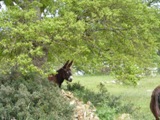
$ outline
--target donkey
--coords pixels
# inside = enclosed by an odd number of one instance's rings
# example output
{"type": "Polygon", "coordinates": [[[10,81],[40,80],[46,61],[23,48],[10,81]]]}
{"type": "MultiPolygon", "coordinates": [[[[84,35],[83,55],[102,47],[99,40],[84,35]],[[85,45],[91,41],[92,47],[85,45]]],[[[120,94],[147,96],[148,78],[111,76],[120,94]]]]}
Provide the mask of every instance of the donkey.
{"type": "Polygon", "coordinates": [[[61,86],[64,80],[66,80],[70,82],[72,81],[72,76],[71,69],[70,68],[73,63],[73,61],[70,62],[69,59],[64,65],[63,67],[58,70],[57,69],[57,74],[56,75],[52,74],[51,73],[48,77],[48,80],[51,81],[55,82],[59,87],[60,89],[61,87],[61,86]]]}
{"type": "Polygon", "coordinates": [[[150,105],[150,109],[154,116],[156,120],[160,120],[159,118],[160,116],[160,86],[157,86],[153,91],[151,97],[150,105]]]}

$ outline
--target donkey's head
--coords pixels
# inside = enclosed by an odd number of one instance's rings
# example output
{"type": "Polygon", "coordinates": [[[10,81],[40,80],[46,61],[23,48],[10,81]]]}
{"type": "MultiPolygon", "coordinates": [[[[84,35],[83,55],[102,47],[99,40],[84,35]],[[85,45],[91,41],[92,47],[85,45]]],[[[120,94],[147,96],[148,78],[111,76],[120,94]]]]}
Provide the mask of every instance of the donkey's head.
{"type": "MultiPolygon", "coordinates": [[[[57,69],[58,75],[58,77],[61,77],[57,79],[66,80],[70,82],[72,81],[72,76],[71,69],[70,68],[73,62],[74,61],[69,62],[69,59],[64,65],[63,67],[58,70],[57,69]]],[[[63,82],[63,81],[62,80],[62,82],[63,82]]]]}
{"type": "Polygon", "coordinates": [[[64,80],[66,80],[70,82],[72,81],[72,76],[71,69],[70,68],[73,62],[74,61],[69,62],[68,60],[64,65],[63,67],[58,70],[57,69],[57,74],[56,75],[52,74],[49,75],[48,78],[49,81],[52,81],[58,84],[59,87],[61,87],[61,83],[62,84],[64,80]]]}

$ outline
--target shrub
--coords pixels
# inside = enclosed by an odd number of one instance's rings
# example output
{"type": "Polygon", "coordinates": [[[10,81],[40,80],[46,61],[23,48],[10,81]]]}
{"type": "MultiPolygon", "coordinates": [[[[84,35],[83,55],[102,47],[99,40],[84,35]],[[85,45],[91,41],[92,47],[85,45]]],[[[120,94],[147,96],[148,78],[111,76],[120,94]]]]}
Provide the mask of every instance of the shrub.
{"type": "Polygon", "coordinates": [[[113,116],[115,115],[115,110],[109,107],[108,106],[106,110],[106,107],[100,107],[96,110],[98,110],[97,113],[101,120],[113,120],[113,116]]]}
{"type": "Polygon", "coordinates": [[[134,110],[134,105],[131,103],[127,103],[126,101],[124,105],[123,102],[123,101],[121,96],[114,96],[109,93],[106,88],[103,84],[100,84],[98,88],[99,88],[98,92],[94,92],[87,89],[79,83],[75,83],[71,85],[67,85],[68,90],[72,91],[76,96],[84,101],[84,102],[91,101],[93,105],[97,108],[97,113],[100,119],[103,120],[110,120],[115,118],[113,117],[117,114],[126,113],[132,114],[133,113],[135,109],[134,110]],[[76,88],[77,86],[77,90],[76,88]]]}
{"type": "MultiPolygon", "coordinates": [[[[13,118],[20,120],[24,119],[35,120],[71,120],[73,115],[73,106],[70,106],[68,101],[67,103],[66,99],[61,95],[59,88],[57,87],[47,80],[42,78],[41,76],[35,74],[31,74],[27,76],[22,76],[18,79],[16,80],[12,80],[12,82],[8,82],[9,80],[6,82],[3,80],[3,84],[0,87],[0,119],[3,120],[9,120],[13,118]]],[[[1,82],[2,80],[2,79],[0,79],[1,82]]]]}

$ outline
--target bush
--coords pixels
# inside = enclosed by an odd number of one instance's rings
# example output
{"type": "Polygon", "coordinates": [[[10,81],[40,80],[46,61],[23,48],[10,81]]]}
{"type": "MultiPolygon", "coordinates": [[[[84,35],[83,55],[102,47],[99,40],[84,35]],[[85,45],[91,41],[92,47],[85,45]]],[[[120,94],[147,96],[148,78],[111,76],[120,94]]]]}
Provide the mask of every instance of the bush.
{"type": "Polygon", "coordinates": [[[66,99],[61,95],[59,88],[54,85],[46,79],[42,79],[41,76],[35,74],[31,74],[27,76],[22,76],[17,79],[18,80],[12,80],[12,82],[8,82],[9,80],[5,81],[1,79],[5,77],[1,77],[0,81],[4,81],[0,88],[0,119],[3,120],[9,120],[13,118],[20,120],[26,119],[33,120],[71,120],[73,115],[73,106],[70,106],[68,101],[67,103],[66,99]]]}
{"type": "Polygon", "coordinates": [[[115,118],[113,117],[117,114],[127,113],[131,114],[135,111],[134,106],[132,103],[127,103],[123,104],[123,101],[121,96],[114,96],[109,93],[103,84],[100,84],[99,86],[99,90],[98,92],[94,92],[87,89],[79,83],[75,83],[72,85],[67,85],[68,90],[72,91],[76,96],[84,101],[84,102],[91,101],[93,105],[97,108],[97,113],[100,119],[103,120],[110,120],[115,118]]]}
{"type": "Polygon", "coordinates": [[[97,113],[101,120],[113,120],[113,116],[115,115],[115,110],[110,108],[111,107],[107,107],[107,110],[106,107],[100,107],[96,110],[98,110],[97,113]]]}

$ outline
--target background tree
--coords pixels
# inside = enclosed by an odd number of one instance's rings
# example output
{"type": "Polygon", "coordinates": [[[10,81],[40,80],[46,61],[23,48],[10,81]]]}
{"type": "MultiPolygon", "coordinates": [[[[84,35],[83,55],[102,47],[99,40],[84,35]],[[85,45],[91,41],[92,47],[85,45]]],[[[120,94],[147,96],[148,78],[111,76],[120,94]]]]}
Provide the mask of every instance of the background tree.
{"type": "Polygon", "coordinates": [[[49,71],[47,67],[52,64],[56,65],[57,62],[66,60],[67,59],[74,59],[76,69],[81,70],[98,72],[103,67],[108,66],[118,79],[122,81],[122,82],[136,84],[139,79],[137,75],[143,72],[144,69],[151,66],[157,66],[158,56],[157,54],[159,41],[159,17],[158,10],[154,8],[150,8],[145,4],[138,0],[134,1],[130,0],[111,0],[107,1],[103,0],[82,0],[78,1],[74,0],[54,0],[56,1],[48,0],[47,1],[41,0],[20,1],[18,0],[8,0],[3,2],[7,5],[7,10],[0,13],[0,27],[1,25],[0,40],[1,68],[5,67],[5,71],[12,66],[24,74],[30,71],[38,71],[43,73],[49,71]],[[6,68],[6,64],[9,66],[6,68]]]}
{"type": "Polygon", "coordinates": [[[158,5],[160,1],[158,0],[144,0],[145,4],[146,2],[148,6],[157,5],[158,5]]]}

